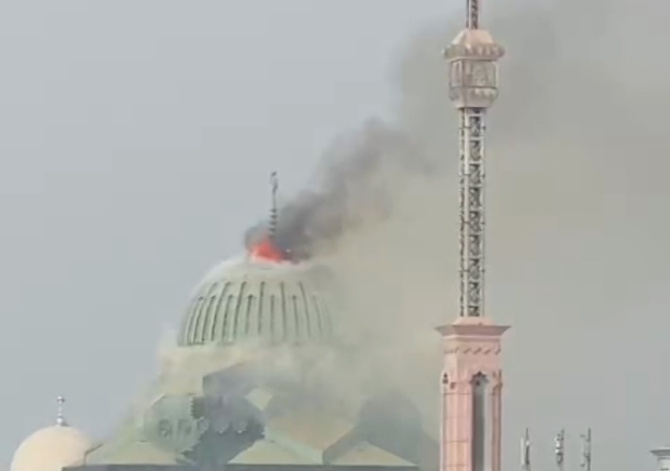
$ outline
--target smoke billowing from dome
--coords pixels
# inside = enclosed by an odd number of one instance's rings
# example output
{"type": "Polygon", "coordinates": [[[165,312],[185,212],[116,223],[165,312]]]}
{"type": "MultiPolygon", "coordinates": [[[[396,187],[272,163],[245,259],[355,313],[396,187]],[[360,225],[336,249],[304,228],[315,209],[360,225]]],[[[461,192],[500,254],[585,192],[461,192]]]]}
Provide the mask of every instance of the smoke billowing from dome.
{"type": "MultiPolygon", "coordinates": [[[[299,260],[309,258],[316,253],[328,252],[336,246],[339,239],[348,232],[372,225],[388,217],[392,210],[390,193],[393,189],[387,187],[384,175],[391,171],[399,173],[426,174],[429,169],[426,159],[420,156],[420,150],[402,129],[377,119],[372,119],[360,129],[350,134],[341,136],[321,157],[316,173],[316,184],[314,188],[304,190],[280,206],[274,242],[290,259],[299,260]]],[[[267,223],[263,222],[249,230],[245,236],[246,247],[250,247],[260,242],[267,233],[267,223]]]]}
{"type": "MultiPolygon", "coordinates": [[[[667,306],[670,225],[665,216],[669,203],[670,141],[667,137],[670,71],[664,54],[669,38],[670,4],[657,0],[558,0],[541,4],[527,0],[485,3],[484,24],[508,52],[501,62],[501,95],[489,114],[488,170],[487,309],[490,316],[513,325],[505,343],[506,389],[506,449],[515,451],[518,434],[529,425],[540,449],[550,449],[553,433],[563,426],[574,436],[588,426],[595,428],[595,451],[604,467],[635,467],[648,456],[648,447],[667,439],[666,398],[670,382],[659,382],[657,395],[644,386],[651,370],[664,368],[660,360],[670,354],[664,334],[670,327],[667,306]],[[621,367],[628,364],[642,365],[626,379],[621,367]],[[636,404],[635,410],[620,411],[621,403],[636,404]]],[[[367,165],[364,150],[326,158],[321,168],[344,161],[347,172],[325,171],[325,176],[347,176],[353,182],[325,180],[325,190],[302,194],[294,203],[303,217],[292,220],[288,204],[284,212],[290,235],[313,250],[322,242],[305,230],[317,216],[326,218],[315,209],[332,204],[338,217],[335,231],[325,231],[338,248],[326,257],[350,291],[347,328],[358,335],[366,330],[379,348],[368,358],[426,400],[426,417],[437,420],[435,379],[439,374],[439,351],[433,327],[455,317],[457,297],[457,158],[456,113],[448,99],[446,67],[440,53],[461,26],[460,15],[450,23],[438,22],[408,43],[399,60],[398,77],[399,103],[391,134],[412,145],[396,161],[380,154],[367,165]]],[[[537,457],[538,466],[552,466],[551,451],[537,457]]],[[[513,451],[504,458],[509,467],[516,464],[513,451]]]]}
{"type": "MultiPolygon", "coordinates": [[[[669,38],[670,4],[656,0],[558,0],[541,4],[527,0],[485,3],[484,24],[508,52],[501,62],[501,92],[489,115],[488,170],[487,309],[490,316],[513,325],[505,343],[505,450],[515,450],[518,436],[529,425],[539,449],[550,449],[553,433],[565,426],[573,437],[589,426],[595,429],[594,450],[604,467],[635,467],[648,456],[648,448],[667,439],[666,399],[670,382],[660,379],[656,394],[646,388],[650,371],[663,369],[662,359],[670,354],[665,333],[670,327],[667,307],[670,225],[665,216],[670,200],[670,166],[666,111],[670,105],[670,67],[663,57],[669,38]],[[629,363],[642,366],[622,371],[629,363]],[[623,403],[637,404],[622,411],[623,403]]],[[[325,247],[326,259],[348,291],[347,329],[355,335],[365,335],[369,362],[424,399],[426,417],[435,421],[428,427],[437,430],[439,350],[433,328],[454,318],[457,299],[457,150],[456,113],[448,99],[446,66],[440,52],[461,26],[460,15],[448,24],[438,22],[408,42],[397,64],[399,99],[396,118],[380,143],[364,128],[353,141],[386,151],[394,138],[408,145],[393,158],[361,148],[334,145],[317,171],[325,184],[292,200],[281,212],[283,245],[314,253],[325,247]]],[[[537,454],[538,467],[553,466],[551,452],[537,454]]],[[[506,465],[515,467],[516,457],[512,451],[505,458],[506,465]]],[[[567,458],[570,466],[579,466],[577,452],[567,458]]]]}

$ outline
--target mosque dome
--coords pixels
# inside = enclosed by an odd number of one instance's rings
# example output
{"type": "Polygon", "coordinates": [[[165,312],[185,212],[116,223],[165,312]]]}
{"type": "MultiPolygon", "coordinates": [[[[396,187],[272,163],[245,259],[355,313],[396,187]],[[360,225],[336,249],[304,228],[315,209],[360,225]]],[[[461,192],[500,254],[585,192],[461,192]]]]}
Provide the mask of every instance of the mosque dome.
{"type": "Polygon", "coordinates": [[[239,259],[223,262],[213,268],[198,285],[184,316],[178,336],[178,345],[189,346],[212,344],[232,344],[252,340],[260,340],[264,342],[289,344],[324,343],[332,338],[333,332],[329,307],[322,270],[309,263],[293,263],[247,256],[239,259]]]}
{"type": "Polygon", "coordinates": [[[63,467],[81,463],[87,450],[91,447],[91,443],[85,435],[75,428],[65,425],[55,425],[38,430],[22,442],[14,454],[11,465],[11,471],[61,471],[63,467]]]}

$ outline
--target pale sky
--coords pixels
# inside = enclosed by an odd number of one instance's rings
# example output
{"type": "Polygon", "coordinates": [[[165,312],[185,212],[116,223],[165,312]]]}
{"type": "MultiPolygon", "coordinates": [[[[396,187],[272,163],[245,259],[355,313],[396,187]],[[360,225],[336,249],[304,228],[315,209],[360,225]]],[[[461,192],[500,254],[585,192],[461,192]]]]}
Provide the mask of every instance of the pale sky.
{"type": "Polygon", "coordinates": [[[445,17],[451,3],[443,0],[397,1],[382,0],[148,1],[24,0],[0,3],[0,213],[4,222],[0,237],[0,311],[5,319],[0,364],[4,377],[0,455],[8,465],[13,450],[27,433],[55,420],[55,395],[65,394],[69,420],[95,437],[108,433],[131,398],[154,372],[156,344],[164,329],[177,323],[192,286],[212,263],[241,249],[243,231],[268,209],[268,173],[276,168],[280,174],[282,192],[290,194],[306,182],[318,154],[333,136],[374,114],[384,114],[392,104],[392,60],[395,50],[427,19],[445,17]]]}

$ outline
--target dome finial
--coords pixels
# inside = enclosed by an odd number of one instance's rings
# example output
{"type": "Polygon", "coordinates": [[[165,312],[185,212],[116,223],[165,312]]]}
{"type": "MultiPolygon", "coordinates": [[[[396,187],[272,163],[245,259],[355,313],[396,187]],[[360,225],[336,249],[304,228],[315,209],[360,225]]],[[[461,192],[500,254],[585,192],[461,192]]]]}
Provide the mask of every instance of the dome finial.
{"type": "Polygon", "coordinates": [[[56,399],[57,407],[57,418],[56,422],[58,426],[67,426],[67,422],[64,416],[64,407],[65,399],[64,397],[59,395],[56,399]]]}
{"type": "Polygon", "coordinates": [[[270,239],[273,239],[275,235],[277,227],[278,215],[277,202],[278,180],[277,172],[273,171],[270,176],[271,190],[271,209],[270,214],[268,234],[270,239]]]}
{"type": "Polygon", "coordinates": [[[286,261],[284,252],[277,247],[275,243],[275,239],[277,228],[278,217],[277,198],[278,183],[277,172],[273,171],[270,176],[271,192],[271,208],[269,220],[265,226],[267,229],[263,231],[263,236],[258,240],[254,241],[254,245],[250,245],[248,253],[253,259],[277,262],[282,262],[286,261]]]}

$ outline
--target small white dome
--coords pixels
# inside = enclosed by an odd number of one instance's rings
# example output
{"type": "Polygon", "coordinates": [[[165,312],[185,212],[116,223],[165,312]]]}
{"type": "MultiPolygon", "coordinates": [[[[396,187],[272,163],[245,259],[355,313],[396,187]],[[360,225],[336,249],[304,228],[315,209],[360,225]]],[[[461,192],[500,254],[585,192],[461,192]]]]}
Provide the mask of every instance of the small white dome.
{"type": "Polygon", "coordinates": [[[11,471],[61,471],[63,467],[82,463],[86,453],[91,446],[91,442],[83,433],[76,429],[68,426],[55,425],[38,430],[23,441],[14,454],[11,465],[11,471]]]}

